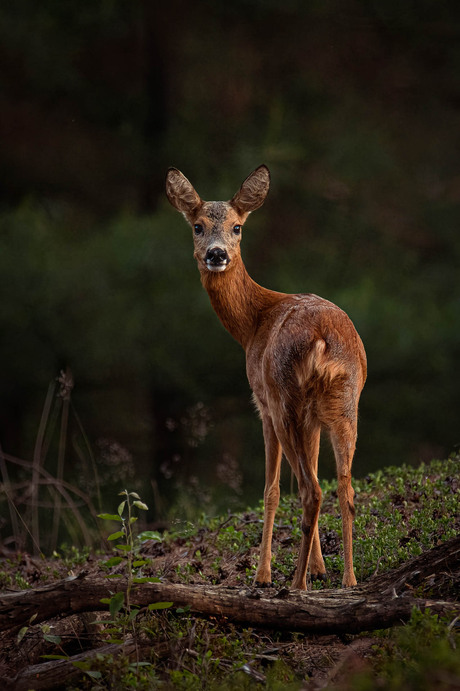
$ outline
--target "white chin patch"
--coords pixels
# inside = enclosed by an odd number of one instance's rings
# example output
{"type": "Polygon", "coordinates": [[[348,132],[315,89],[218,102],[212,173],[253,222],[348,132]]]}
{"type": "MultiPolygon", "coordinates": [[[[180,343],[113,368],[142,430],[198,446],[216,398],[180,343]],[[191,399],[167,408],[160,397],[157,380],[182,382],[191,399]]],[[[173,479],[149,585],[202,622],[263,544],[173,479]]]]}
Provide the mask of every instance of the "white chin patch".
{"type": "Polygon", "coordinates": [[[228,265],[228,262],[223,264],[216,265],[208,262],[206,262],[206,266],[209,271],[216,272],[220,272],[225,271],[228,265]]]}

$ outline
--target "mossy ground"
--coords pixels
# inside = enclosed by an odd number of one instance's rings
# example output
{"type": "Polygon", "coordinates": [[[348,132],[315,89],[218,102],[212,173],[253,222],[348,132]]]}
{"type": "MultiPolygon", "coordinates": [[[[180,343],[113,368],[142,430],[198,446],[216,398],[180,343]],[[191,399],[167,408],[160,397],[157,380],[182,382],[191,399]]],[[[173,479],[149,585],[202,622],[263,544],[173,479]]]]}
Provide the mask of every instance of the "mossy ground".
{"type": "MultiPolygon", "coordinates": [[[[460,689],[460,657],[458,653],[458,622],[453,614],[442,621],[428,613],[414,612],[409,624],[389,630],[356,636],[314,636],[237,628],[226,620],[197,618],[185,609],[142,612],[135,618],[143,652],[141,667],[124,658],[103,658],[93,661],[74,688],[111,689],[231,689],[235,688],[368,690],[373,689],[460,689]]],[[[458,455],[445,460],[413,467],[389,468],[354,482],[356,511],[354,546],[355,570],[359,582],[367,581],[374,573],[388,570],[460,533],[459,489],[460,465],[458,455]]],[[[139,550],[143,558],[140,577],[154,576],[173,582],[235,586],[253,583],[262,528],[263,504],[252,510],[219,518],[202,517],[194,523],[175,524],[175,529],[144,542],[139,550]]],[[[23,553],[0,563],[0,585],[1,589],[33,587],[84,570],[98,572],[107,557],[68,549],[48,560],[36,560],[23,553]]],[[[290,586],[301,534],[300,507],[296,497],[284,496],[277,513],[273,543],[273,579],[276,587],[290,586]]],[[[323,484],[323,503],[320,521],[320,535],[328,573],[327,582],[310,584],[311,589],[340,587],[343,566],[340,519],[335,481],[323,484]]],[[[436,593],[436,574],[426,581],[420,596],[436,593]]],[[[453,581],[442,596],[452,600],[458,597],[458,582],[453,581]]],[[[107,641],[103,625],[99,625],[100,643],[107,641]]],[[[108,570],[121,572],[125,565],[117,564],[108,570]]],[[[60,647],[66,652],[66,641],[60,641],[60,647]]],[[[43,635],[43,630],[33,633],[27,635],[43,635]]]]}

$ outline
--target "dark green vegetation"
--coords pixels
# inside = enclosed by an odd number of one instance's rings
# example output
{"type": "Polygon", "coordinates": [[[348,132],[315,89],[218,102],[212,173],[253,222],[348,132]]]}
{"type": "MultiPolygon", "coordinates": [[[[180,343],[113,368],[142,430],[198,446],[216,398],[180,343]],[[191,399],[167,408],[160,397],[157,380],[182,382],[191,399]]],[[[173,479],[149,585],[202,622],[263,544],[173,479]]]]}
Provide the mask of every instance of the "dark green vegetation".
{"type": "MultiPolygon", "coordinates": [[[[2,663],[11,667],[11,657],[21,650],[32,656],[27,663],[35,662],[32,650],[51,657],[76,655],[86,648],[124,642],[131,652],[129,657],[121,651],[102,652],[90,661],[77,663],[82,676],[67,688],[90,689],[203,689],[234,688],[371,690],[376,688],[421,690],[455,690],[460,684],[458,621],[454,614],[441,618],[414,609],[410,623],[390,630],[352,636],[313,636],[238,628],[223,619],[201,619],[166,602],[138,610],[116,594],[103,605],[111,611],[97,616],[99,624],[74,616],[67,628],[64,620],[24,628],[12,654],[5,641],[2,663]]],[[[69,574],[83,571],[111,576],[115,594],[117,576],[131,572],[133,584],[159,578],[177,583],[247,585],[253,580],[261,531],[262,507],[216,519],[203,518],[197,523],[184,523],[162,534],[143,533],[135,540],[131,527],[136,528],[138,511],[146,508],[137,496],[124,494],[115,498],[100,523],[111,522],[110,541],[114,553],[93,555],[63,548],[49,560],[32,559],[24,554],[0,563],[0,587],[22,589],[50,583],[69,574]]],[[[385,572],[460,532],[459,456],[417,467],[389,468],[355,482],[357,515],[355,523],[355,569],[359,582],[365,582],[376,572],[385,572]]],[[[273,548],[273,574],[276,587],[289,586],[300,539],[300,505],[294,497],[284,496],[277,514],[273,548]]],[[[342,568],[339,513],[335,482],[323,483],[324,498],[320,524],[320,535],[329,575],[329,582],[312,587],[340,587],[342,568]]],[[[457,600],[459,587],[458,574],[431,574],[418,588],[417,596],[457,600]]]]}
{"type": "MultiPolygon", "coordinates": [[[[362,397],[356,475],[355,570],[361,581],[458,532],[458,457],[420,467],[419,461],[447,455],[459,442],[460,281],[459,143],[460,53],[458,2],[404,4],[391,0],[370,3],[237,0],[99,1],[15,0],[0,7],[0,474],[1,587],[20,589],[50,582],[82,569],[100,573],[105,555],[94,556],[95,546],[106,547],[97,513],[116,510],[117,493],[125,486],[139,493],[151,509],[139,529],[169,526],[162,538],[133,546],[132,556],[104,570],[134,569],[133,578],[161,577],[180,582],[243,584],[252,581],[261,529],[261,508],[241,512],[262,497],[263,447],[259,422],[250,404],[242,351],[221,328],[199,283],[189,233],[164,200],[163,179],[168,165],[180,167],[206,198],[229,198],[253,167],[265,161],[274,181],[266,204],[244,228],[243,251],[249,272],[260,284],[288,292],[316,292],[348,311],[366,344],[370,375],[362,397]],[[76,387],[55,378],[69,367],[76,387]],[[378,471],[404,463],[417,467],[378,471]],[[27,556],[42,549],[48,558],[27,556]]],[[[263,683],[270,689],[330,687],[359,689],[458,689],[458,624],[415,612],[410,625],[376,635],[343,640],[235,629],[227,622],[202,620],[172,608],[131,614],[119,597],[106,605],[117,624],[94,627],[75,619],[65,629],[30,626],[13,645],[29,664],[33,653],[70,656],[95,639],[98,645],[133,633],[151,649],[137,658],[103,656],[87,666],[77,688],[251,688],[263,683]]],[[[287,496],[280,504],[274,546],[274,575],[279,586],[290,583],[300,533],[298,501],[287,496]]],[[[321,534],[331,587],[341,582],[340,529],[334,484],[325,483],[321,534]]],[[[320,465],[320,478],[332,478],[333,465],[327,453],[320,465]]],[[[436,574],[423,590],[437,588],[436,574]]],[[[446,597],[455,595],[445,578],[446,597]]]]}
{"type": "MultiPolygon", "coordinates": [[[[220,326],[199,283],[187,229],[164,201],[163,178],[168,165],[181,167],[206,198],[230,198],[243,178],[262,161],[272,169],[273,186],[265,206],[248,220],[242,248],[250,274],[259,282],[277,290],[318,293],[347,309],[363,338],[369,357],[369,379],[363,394],[355,474],[358,478],[387,465],[445,456],[458,442],[459,387],[455,375],[460,355],[458,126],[460,53],[458,3],[422,1],[408,8],[393,0],[367,3],[238,0],[234,2],[200,0],[67,2],[18,0],[0,8],[0,138],[0,294],[0,441],[5,453],[30,461],[48,384],[69,365],[75,377],[73,404],[94,447],[94,456],[103,486],[116,474],[126,474],[120,482],[140,491],[157,518],[167,518],[174,504],[222,510],[255,502],[262,495],[263,449],[260,427],[250,403],[242,352],[220,326]]],[[[81,457],[80,430],[71,412],[66,451],[66,475],[90,480],[81,457]]],[[[331,457],[324,456],[321,477],[333,476],[331,457]]],[[[9,465],[9,479],[20,482],[23,478],[9,465]]]]}

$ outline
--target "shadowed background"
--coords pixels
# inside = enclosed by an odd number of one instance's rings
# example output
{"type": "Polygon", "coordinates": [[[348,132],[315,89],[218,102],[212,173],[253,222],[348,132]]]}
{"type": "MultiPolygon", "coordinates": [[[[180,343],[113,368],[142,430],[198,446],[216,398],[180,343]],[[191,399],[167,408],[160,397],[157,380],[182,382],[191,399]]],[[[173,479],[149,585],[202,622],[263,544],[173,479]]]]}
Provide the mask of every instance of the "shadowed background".
{"type": "MultiPolygon", "coordinates": [[[[368,381],[363,393],[354,475],[361,476],[382,467],[446,456],[458,442],[460,331],[459,230],[460,172],[460,17],[457,3],[341,2],[173,0],[165,4],[145,0],[88,2],[17,0],[0,8],[0,364],[0,441],[4,452],[21,459],[36,459],[90,494],[95,492],[94,463],[103,493],[125,488],[141,489],[155,520],[244,506],[263,495],[263,434],[251,403],[242,350],[223,329],[210,306],[192,256],[191,231],[164,198],[164,175],[169,164],[182,169],[204,199],[229,199],[254,167],[265,162],[272,172],[272,187],[265,205],[247,220],[243,234],[243,256],[250,275],[264,286],[287,292],[315,292],[347,310],[365,343],[369,364],[368,381]],[[66,367],[75,379],[68,414],[58,387],[48,388],[66,367]]],[[[325,439],[319,475],[331,478],[335,467],[325,439]]],[[[21,474],[12,464],[9,479],[21,474]]]]}

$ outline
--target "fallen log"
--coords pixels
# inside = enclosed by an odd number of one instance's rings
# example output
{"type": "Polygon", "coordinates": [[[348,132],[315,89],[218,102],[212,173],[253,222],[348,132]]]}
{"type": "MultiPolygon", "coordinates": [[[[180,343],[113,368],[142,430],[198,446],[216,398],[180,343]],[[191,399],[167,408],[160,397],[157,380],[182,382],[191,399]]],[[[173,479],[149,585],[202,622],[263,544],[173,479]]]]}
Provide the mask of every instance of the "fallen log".
{"type": "MultiPolygon", "coordinates": [[[[441,572],[458,582],[460,570],[460,538],[454,538],[405,563],[397,569],[371,579],[364,585],[344,590],[322,590],[310,592],[249,588],[231,588],[219,586],[188,585],[168,583],[147,583],[133,586],[130,597],[131,603],[140,607],[161,601],[173,602],[174,607],[188,606],[192,612],[201,615],[223,617],[234,623],[257,627],[322,634],[358,633],[387,627],[409,620],[413,607],[429,609],[434,613],[457,612],[460,607],[458,601],[413,597],[413,590],[426,578],[441,572]]],[[[113,592],[126,592],[128,585],[126,579],[114,581],[99,577],[95,579],[82,572],[79,576],[31,590],[0,593],[0,631],[15,630],[32,622],[36,624],[61,616],[104,609],[100,602],[101,598],[110,598],[113,592]]]]}
{"type": "Polygon", "coordinates": [[[401,595],[409,589],[415,589],[422,585],[426,587],[428,579],[433,593],[441,594],[444,590],[450,594],[460,595],[458,585],[460,581],[460,536],[444,542],[433,548],[391,570],[379,575],[375,575],[367,583],[362,585],[360,589],[364,592],[374,593],[382,595],[396,594],[401,595]]]}
{"type": "Polygon", "coordinates": [[[136,645],[132,640],[123,645],[109,644],[65,659],[48,661],[37,664],[30,665],[20,671],[13,679],[1,679],[4,689],[14,691],[28,691],[32,689],[36,691],[61,688],[71,682],[74,678],[82,675],[82,671],[77,667],[78,663],[89,662],[97,656],[111,656],[115,657],[122,654],[131,658],[136,654],[136,645]]]}
{"type": "MultiPolygon", "coordinates": [[[[141,607],[153,602],[166,601],[173,602],[176,607],[189,605],[192,612],[202,616],[213,615],[237,623],[263,628],[295,630],[313,634],[353,633],[385,627],[406,621],[410,616],[414,606],[423,609],[428,608],[433,612],[455,614],[460,611],[460,603],[455,599],[447,601],[433,598],[414,597],[413,593],[420,585],[423,592],[429,584],[436,593],[438,584],[451,597],[457,595],[460,576],[460,538],[456,538],[433,549],[389,572],[373,578],[362,586],[347,590],[325,590],[306,593],[295,591],[267,589],[190,586],[169,583],[143,584],[135,587],[131,593],[131,602],[141,607]]],[[[95,580],[84,573],[77,577],[32,590],[0,593],[0,629],[4,630],[3,639],[33,620],[30,631],[39,628],[36,624],[59,616],[69,618],[77,613],[101,610],[100,597],[111,597],[115,583],[99,577],[95,580]]],[[[136,656],[134,642],[129,640],[121,645],[105,645],[61,660],[23,666],[14,664],[7,654],[0,675],[4,688],[22,691],[31,688],[59,688],[81,672],[73,663],[91,660],[94,654],[136,656]]],[[[125,591],[128,583],[117,581],[116,590],[125,591]]],[[[52,630],[57,631],[58,622],[54,621],[52,630]]]]}

